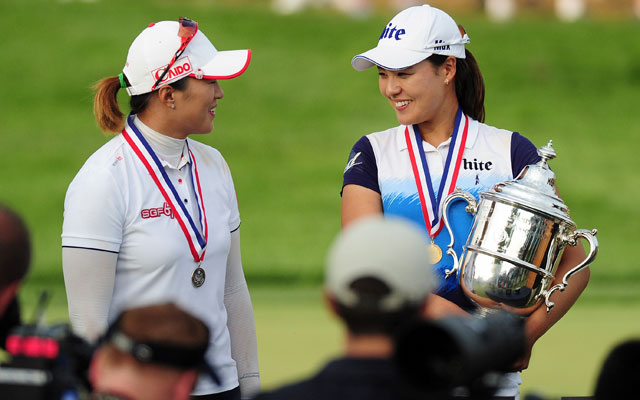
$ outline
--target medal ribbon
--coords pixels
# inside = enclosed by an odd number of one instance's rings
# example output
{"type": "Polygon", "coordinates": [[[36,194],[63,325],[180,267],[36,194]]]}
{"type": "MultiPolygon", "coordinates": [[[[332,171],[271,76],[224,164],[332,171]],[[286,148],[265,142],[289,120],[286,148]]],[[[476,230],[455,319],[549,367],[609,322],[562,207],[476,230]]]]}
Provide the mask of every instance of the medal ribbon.
{"type": "Polygon", "coordinates": [[[133,116],[129,115],[122,135],[146,168],[157,187],[172,210],[184,234],[195,262],[199,263],[204,259],[208,237],[208,226],[202,196],[200,181],[195,158],[187,144],[190,160],[190,168],[193,189],[198,207],[200,228],[204,234],[204,238],[196,226],[194,221],[169,178],[161,162],[145,138],[133,123],[133,116]]]}
{"type": "Polygon", "coordinates": [[[423,146],[423,141],[417,126],[405,126],[405,138],[420,200],[422,211],[427,231],[432,239],[436,237],[443,227],[440,216],[440,210],[445,198],[454,191],[457,180],[467,138],[469,122],[467,116],[459,109],[456,116],[455,124],[444,168],[443,175],[437,194],[434,191],[432,182],[423,146]],[[422,168],[417,167],[420,161],[422,168]],[[464,115],[464,121],[461,120],[464,115]]]}

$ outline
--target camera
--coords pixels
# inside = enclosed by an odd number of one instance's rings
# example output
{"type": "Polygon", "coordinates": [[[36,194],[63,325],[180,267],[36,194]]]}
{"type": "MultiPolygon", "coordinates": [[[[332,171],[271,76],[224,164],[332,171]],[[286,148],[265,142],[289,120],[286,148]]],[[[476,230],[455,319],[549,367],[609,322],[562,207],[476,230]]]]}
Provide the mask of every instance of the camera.
{"type": "Polygon", "coordinates": [[[462,389],[472,398],[490,398],[497,387],[497,376],[509,371],[516,360],[523,355],[525,344],[524,319],[507,311],[497,310],[490,310],[484,315],[458,316],[426,321],[416,321],[396,334],[394,338],[395,350],[394,361],[401,375],[413,387],[424,393],[439,394],[447,398],[455,388],[462,389]]]}
{"type": "Polygon", "coordinates": [[[70,324],[47,325],[41,324],[38,318],[37,323],[18,326],[10,331],[6,341],[6,349],[10,357],[8,362],[0,364],[0,398],[9,399],[37,400],[42,399],[59,399],[70,400],[87,398],[90,387],[87,374],[88,369],[94,349],[89,343],[72,333],[70,324]]]}

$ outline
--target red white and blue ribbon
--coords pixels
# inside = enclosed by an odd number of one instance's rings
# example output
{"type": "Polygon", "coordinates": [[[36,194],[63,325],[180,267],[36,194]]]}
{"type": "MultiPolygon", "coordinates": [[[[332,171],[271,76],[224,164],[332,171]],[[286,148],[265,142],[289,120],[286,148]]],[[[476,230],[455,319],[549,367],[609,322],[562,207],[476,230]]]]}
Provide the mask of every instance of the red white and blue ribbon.
{"type": "Polygon", "coordinates": [[[418,126],[405,126],[405,138],[409,152],[411,163],[427,231],[431,238],[435,238],[443,227],[441,219],[441,211],[445,198],[454,191],[458,176],[467,138],[469,122],[468,117],[459,109],[456,116],[455,124],[441,180],[437,193],[435,193],[423,146],[423,142],[418,126]]]}
{"type": "Polygon", "coordinates": [[[168,176],[161,162],[147,141],[133,122],[133,116],[129,115],[122,135],[145,167],[164,198],[171,208],[184,234],[195,262],[200,263],[204,258],[208,237],[208,227],[197,166],[193,153],[188,149],[190,160],[190,170],[192,179],[193,191],[195,195],[199,213],[200,231],[196,226],[194,220],[181,199],[177,191],[168,176]],[[204,236],[199,233],[203,232],[204,236]]]}

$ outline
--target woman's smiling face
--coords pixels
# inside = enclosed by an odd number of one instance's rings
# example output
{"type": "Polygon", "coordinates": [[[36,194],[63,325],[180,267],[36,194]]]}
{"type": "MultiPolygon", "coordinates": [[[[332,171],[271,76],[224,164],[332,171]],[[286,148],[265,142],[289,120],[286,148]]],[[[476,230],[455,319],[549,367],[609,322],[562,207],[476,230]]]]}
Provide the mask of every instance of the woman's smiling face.
{"type": "Polygon", "coordinates": [[[176,108],[173,112],[179,115],[175,116],[183,121],[183,127],[185,136],[191,134],[200,134],[212,132],[213,126],[213,121],[215,117],[215,110],[219,99],[223,98],[224,93],[217,80],[187,78],[189,81],[185,91],[175,91],[176,101],[176,108]]]}
{"type": "Polygon", "coordinates": [[[429,61],[426,60],[402,70],[387,70],[379,67],[379,87],[381,94],[387,98],[396,112],[399,123],[405,125],[417,124],[434,119],[444,102],[446,91],[446,86],[444,74],[440,72],[440,67],[437,67],[429,61]]]}

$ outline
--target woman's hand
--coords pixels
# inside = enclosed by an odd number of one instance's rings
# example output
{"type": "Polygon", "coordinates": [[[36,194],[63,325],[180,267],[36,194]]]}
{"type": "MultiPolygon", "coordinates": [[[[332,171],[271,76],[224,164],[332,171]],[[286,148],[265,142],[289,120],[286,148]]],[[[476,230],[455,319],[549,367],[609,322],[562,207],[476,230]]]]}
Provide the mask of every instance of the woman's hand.
{"type": "Polygon", "coordinates": [[[531,357],[532,351],[533,346],[536,340],[528,336],[525,338],[525,343],[523,355],[512,365],[511,371],[515,372],[524,370],[524,369],[528,368],[529,362],[531,357]]]}

